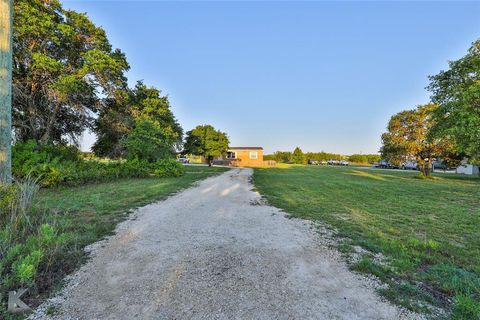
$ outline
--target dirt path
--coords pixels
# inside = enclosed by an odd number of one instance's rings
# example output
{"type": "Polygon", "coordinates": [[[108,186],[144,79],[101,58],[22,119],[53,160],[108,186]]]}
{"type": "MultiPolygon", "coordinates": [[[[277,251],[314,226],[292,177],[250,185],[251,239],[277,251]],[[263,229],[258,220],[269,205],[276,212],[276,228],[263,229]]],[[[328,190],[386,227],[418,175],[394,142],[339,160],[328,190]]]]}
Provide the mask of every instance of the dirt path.
{"type": "MultiPolygon", "coordinates": [[[[71,280],[63,295],[52,300],[59,305],[56,314],[59,319],[355,319],[396,319],[404,317],[398,309],[380,300],[369,281],[349,271],[336,252],[328,248],[307,222],[287,218],[276,208],[259,204],[260,196],[251,190],[251,169],[234,169],[220,176],[210,178],[191,188],[162,202],[144,207],[138,211],[136,220],[128,221],[121,225],[117,234],[106,241],[96,244],[92,253],[93,257],[71,280]]],[[[46,309],[45,304],[37,314],[37,318],[46,309]]]]}

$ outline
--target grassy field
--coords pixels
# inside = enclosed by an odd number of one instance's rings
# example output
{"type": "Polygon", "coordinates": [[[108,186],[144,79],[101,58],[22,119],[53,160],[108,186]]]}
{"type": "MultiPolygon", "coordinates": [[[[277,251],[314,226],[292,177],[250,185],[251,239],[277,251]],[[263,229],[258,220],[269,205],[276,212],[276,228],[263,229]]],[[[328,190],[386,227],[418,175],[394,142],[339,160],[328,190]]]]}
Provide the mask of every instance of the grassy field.
{"type": "MultiPolygon", "coordinates": [[[[87,245],[99,240],[112,233],[118,223],[126,218],[129,210],[166,198],[170,195],[190,186],[197,181],[227,171],[226,168],[198,166],[187,166],[185,175],[175,178],[160,178],[156,177],[140,179],[127,179],[114,181],[106,183],[92,184],[75,187],[62,187],[40,190],[35,202],[36,211],[42,213],[44,222],[54,226],[64,237],[64,244],[58,248],[54,259],[48,263],[48,268],[38,270],[38,278],[31,293],[23,299],[29,306],[34,307],[43,301],[45,297],[60,287],[61,281],[65,275],[75,270],[86,258],[83,248],[87,245]]],[[[6,305],[4,300],[0,305],[0,319],[21,319],[22,317],[13,315],[6,312],[6,305]]],[[[0,285],[0,292],[5,291],[0,285]]]]}
{"type": "Polygon", "coordinates": [[[435,180],[418,179],[418,173],[389,170],[378,170],[366,168],[338,167],[298,167],[256,170],[254,177],[255,185],[261,193],[271,204],[283,209],[293,216],[322,222],[333,228],[340,239],[339,249],[351,258],[356,245],[369,250],[352,264],[353,269],[374,274],[390,286],[380,292],[390,300],[416,311],[431,312],[430,304],[450,311],[449,317],[460,319],[480,319],[480,179],[448,174],[435,174],[435,180]]]}

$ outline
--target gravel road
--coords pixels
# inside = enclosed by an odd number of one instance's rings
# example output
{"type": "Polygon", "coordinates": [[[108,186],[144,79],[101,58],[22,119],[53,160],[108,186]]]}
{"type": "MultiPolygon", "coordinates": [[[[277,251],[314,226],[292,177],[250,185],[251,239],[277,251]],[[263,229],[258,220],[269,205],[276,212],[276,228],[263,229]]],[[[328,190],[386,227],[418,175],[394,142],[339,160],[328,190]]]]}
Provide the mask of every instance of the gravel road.
{"type": "Polygon", "coordinates": [[[295,319],[389,319],[409,318],[408,314],[380,299],[375,292],[372,281],[350,271],[335,250],[330,249],[319,233],[306,221],[287,218],[279,209],[263,204],[258,193],[252,191],[251,169],[235,169],[211,178],[164,201],[141,208],[134,214],[135,218],[120,224],[117,234],[91,247],[92,259],[70,278],[64,292],[39,308],[31,319],[52,319],[44,315],[48,307],[55,306],[57,319],[295,319]]]}

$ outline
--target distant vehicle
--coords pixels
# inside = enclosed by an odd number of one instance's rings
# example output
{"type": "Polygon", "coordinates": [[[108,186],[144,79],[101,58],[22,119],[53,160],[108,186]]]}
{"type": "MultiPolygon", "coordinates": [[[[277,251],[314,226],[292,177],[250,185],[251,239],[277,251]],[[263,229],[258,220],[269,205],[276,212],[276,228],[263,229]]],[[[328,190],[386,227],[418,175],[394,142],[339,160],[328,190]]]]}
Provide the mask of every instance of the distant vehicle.
{"type": "Polygon", "coordinates": [[[437,160],[433,160],[432,165],[433,169],[436,170],[445,170],[443,171],[450,170],[455,170],[456,168],[457,167],[448,166],[444,161],[440,159],[435,159],[437,160]]]}
{"type": "Polygon", "coordinates": [[[339,161],[337,160],[328,160],[327,163],[329,165],[338,165],[339,163],[339,161]]]}
{"type": "Polygon", "coordinates": [[[323,165],[327,165],[327,161],[323,160],[319,162],[321,163],[319,164],[323,165]]]}
{"type": "Polygon", "coordinates": [[[380,160],[375,166],[379,168],[386,169],[398,169],[399,167],[393,164],[386,160],[380,160]]]}
{"type": "Polygon", "coordinates": [[[179,162],[184,164],[188,164],[190,160],[188,159],[190,158],[184,157],[180,157],[176,160],[179,162]]]}
{"type": "Polygon", "coordinates": [[[410,160],[402,163],[401,168],[404,170],[418,170],[418,165],[416,161],[412,161],[410,160]]]}
{"type": "Polygon", "coordinates": [[[349,164],[349,162],[344,160],[343,160],[339,162],[339,165],[344,166],[348,166],[349,164]]]}
{"type": "Polygon", "coordinates": [[[319,162],[316,160],[310,160],[307,162],[311,165],[319,165],[319,162]]]}

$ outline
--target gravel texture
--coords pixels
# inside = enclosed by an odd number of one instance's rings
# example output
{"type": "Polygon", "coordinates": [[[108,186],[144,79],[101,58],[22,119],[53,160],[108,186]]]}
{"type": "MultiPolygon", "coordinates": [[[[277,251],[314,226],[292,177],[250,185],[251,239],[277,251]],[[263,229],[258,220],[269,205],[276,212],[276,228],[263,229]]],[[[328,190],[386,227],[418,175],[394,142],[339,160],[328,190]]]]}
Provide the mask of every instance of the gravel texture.
{"type": "Polygon", "coordinates": [[[302,220],[286,218],[280,210],[263,203],[250,182],[252,169],[234,169],[219,176],[210,178],[164,201],[146,206],[136,211],[132,219],[120,224],[115,235],[90,247],[91,259],[75,274],[69,277],[65,289],[58,295],[39,307],[30,319],[51,319],[47,314],[54,310],[54,319],[350,319],[404,319],[417,317],[381,300],[375,292],[375,281],[349,271],[341,257],[329,244],[329,240],[310,223],[302,220]]]}

